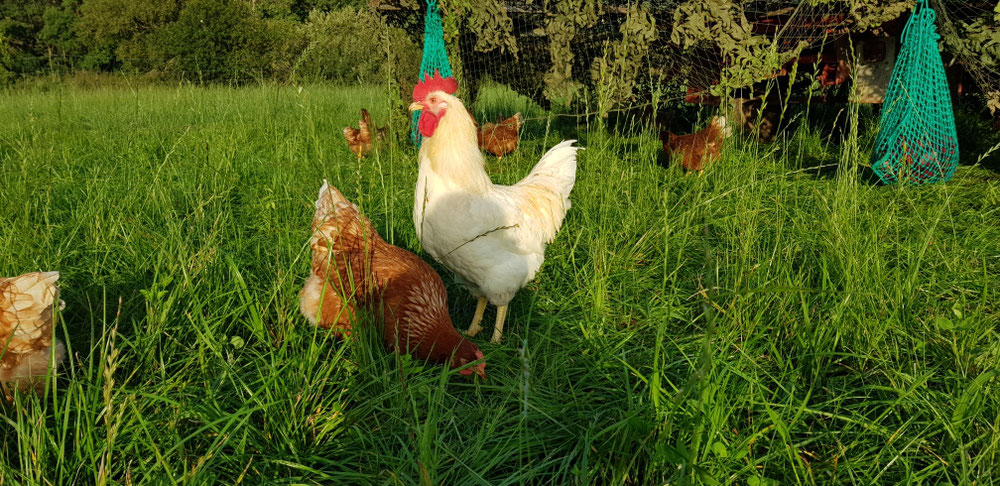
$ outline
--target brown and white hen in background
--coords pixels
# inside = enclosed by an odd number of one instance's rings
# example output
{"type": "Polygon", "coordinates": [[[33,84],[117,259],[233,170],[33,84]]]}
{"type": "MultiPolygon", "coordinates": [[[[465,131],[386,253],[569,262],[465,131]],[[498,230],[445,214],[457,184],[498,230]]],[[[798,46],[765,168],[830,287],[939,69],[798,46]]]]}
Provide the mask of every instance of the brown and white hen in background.
{"type": "Polygon", "coordinates": [[[370,115],[366,109],[360,109],[361,117],[358,123],[360,128],[346,127],[343,130],[344,136],[348,143],[349,148],[357,157],[359,161],[365,155],[373,148],[372,130],[375,129],[375,140],[381,140],[385,139],[387,132],[387,127],[375,128],[370,115]]]}
{"type": "Polygon", "coordinates": [[[517,149],[519,138],[519,132],[524,123],[521,113],[517,113],[509,118],[500,120],[496,123],[487,123],[478,128],[477,138],[480,148],[498,157],[498,162],[505,155],[511,153],[517,149]]]}
{"type": "Polygon", "coordinates": [[[663,149],[669,158],[676,154],[681,155],[681,166],[688,171],[702,171],[707,164],[713,162],[719,158],[723,140],[731,135],[732,129],[727,123],[725,117],[717,116],[712,118],[708,126],[701,130],[692,134],[678,136],[668,131],[662,131],[660,135],[663,145],[663,149]]]}

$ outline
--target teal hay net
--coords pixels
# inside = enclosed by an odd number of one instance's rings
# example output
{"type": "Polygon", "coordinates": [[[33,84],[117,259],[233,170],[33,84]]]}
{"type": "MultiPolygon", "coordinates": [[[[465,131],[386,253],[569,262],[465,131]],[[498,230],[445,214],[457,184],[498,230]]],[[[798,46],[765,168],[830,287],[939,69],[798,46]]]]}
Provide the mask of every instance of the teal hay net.
{"type": "Polygon", "coordinates": [[[927,0],[920,0],[914,5],[914,10],[904,29],[901,42],[902,46],[891,76],[884,102],[880,129],[872,155],[872,169],[885,184],[899,183],[916,185],[946,181],[953,176],[959,161],[959,154],[955,121],[942,58],[938,48],[939,37],[935,28],[936,12],[927,5],[927,0]]]}
{"type": "MultiPolygon", "coordinates": [[[[439,8],[437,4],[438,0],[427,0],[427,9],[425,20],[423,56],[418,78],[421,82],[427,76],[433,77],[437,70],[444,79],[453,76],[445,46],[443,27],[439,8]]],[[[412,113],[410,133],[411,139],[415,145],[420,146],[422,136],[418,129],[419,111],[412,113]]]]}

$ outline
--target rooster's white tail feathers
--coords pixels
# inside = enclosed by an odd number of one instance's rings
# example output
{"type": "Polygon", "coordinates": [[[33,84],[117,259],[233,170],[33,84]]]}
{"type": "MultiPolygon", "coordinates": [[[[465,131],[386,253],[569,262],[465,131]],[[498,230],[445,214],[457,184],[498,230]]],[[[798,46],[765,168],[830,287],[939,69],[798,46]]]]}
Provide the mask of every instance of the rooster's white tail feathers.
{"type": "Polygon", "coordinates": [[[538,232],[543,242],[549,242],[553,240],[561,225],[566,213],[571,206],[569,196],[575,183],[577,165],[576,154],[581,147],[573,146],[574,140],[567,140],[558,144],[545,153],[529,174],[515,185],[514,189],[522,192],[523,197],[519,198],[522,214],[535,222],[533,230],[538,232]]]}
{"type": "Polygon", "coordinates": [[[569,195],[573,188],[575,183],[577,165],[576,156],[578,150],[583,148],[571,145],[577,140],[566,140],[554,146],[546,152],[528,175],[517,184],[520,185],[540,185],[547,188],[559,195],[566,205],[566,209],[569,209],[569,195]]]}

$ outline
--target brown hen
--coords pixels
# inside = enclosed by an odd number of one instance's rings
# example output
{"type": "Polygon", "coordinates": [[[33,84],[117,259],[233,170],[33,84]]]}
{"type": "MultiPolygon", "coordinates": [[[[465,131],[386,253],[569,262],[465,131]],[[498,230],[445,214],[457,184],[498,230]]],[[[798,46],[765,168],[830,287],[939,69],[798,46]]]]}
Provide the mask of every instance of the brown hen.
{"type": "Polygon", "coordinates": [[[693,134],[679,136],[667,131],[661,132],[661,140],[663,144],[663,148],[668,157],[678,153],[682,157],[681,162],[682,167],[688,171],[702,171],[707,163],[715,161],[719,156],[723,140],[731,135],[731,127],[727,126],[725,117],[718,116],[713,118],[707,127],[693,134]]]}
{"type": "Polygon", "coordinates": [[[519,131],[524,122],[522,115],[517,113],[509,118],[504,120],[500,120],[496,123],[486,123],[479,128],[477,136],[479,147],[496,156],[500,159],[505,155],[510,153],[517,149],[519,138],[519,131]]]}
{"type": "Polygon", "coordinates": [[[65,346],[57,340],[53,351],[52,346],[56,304],[62,309],[63,304],[58,298],[59,291],[56,283],[59,277],[59,272],[35,272],[12,278],[0,278],[0,382],[7,400],[11,399],[8,386],[22,391],[33,387],[37,392],[44,388],[45,378],[51,364],[54,369],[65,358],[65,346]]]}
{"type": "MultiPolygon", "coordinates": [[[[371,130],[374,126],[370,115],[366,109],[362,108],[359,122],[359,128],[347,127],[343,129],[344,136],[348,143],[350,150],[355,153],[359,160],[371,150],[373,145],[371,135],[371,130]]],[[[375,140],[381,140],[385,139],[387,132],[387,127],[375,128],[375,140]]]]}
{"type": "Polygon", "coordinates": [[[311,242],[312,254],[312,271],[300,293],[300,311],[312,324],[334,330],[339,334],[349,334],[356,310],[360,309],[383,315],[382,338],[387,348],[434,362],[447,364],[452,368],[462,368],[459,372],[467,376],[474,372],[485,379],[485,360],[470,368],[465,366],[484,357],[480,349],[456,331],[448,314],[447,295],[442,279],[429,265],[414,254],[385,242],[377,233],[369,220],[335,188],[324,181],[316,205],[311,242]]]}

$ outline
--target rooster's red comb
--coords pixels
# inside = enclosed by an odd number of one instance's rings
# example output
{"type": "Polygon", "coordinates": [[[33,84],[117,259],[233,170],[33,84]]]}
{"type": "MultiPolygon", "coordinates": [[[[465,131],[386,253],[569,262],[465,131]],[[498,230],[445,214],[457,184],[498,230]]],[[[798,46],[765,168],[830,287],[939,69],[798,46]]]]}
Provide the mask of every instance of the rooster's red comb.
{"type": "Polygon", "coordinates": [[[438,70],[435,70],[433,78],[426,73],[424,75],[424,79],[418,82],[414,87],[412,94],[414,101],[422,101],[430,92],[437,91],[443,91],[449,94],[455,93],[459,87],[457,81],[454,77],[443,78],[438,70]]]}

